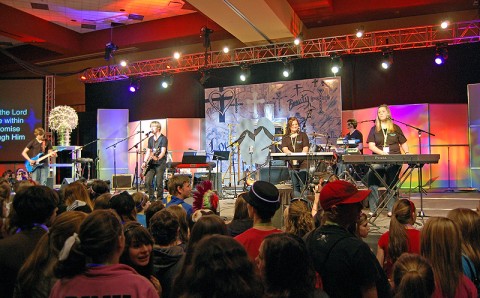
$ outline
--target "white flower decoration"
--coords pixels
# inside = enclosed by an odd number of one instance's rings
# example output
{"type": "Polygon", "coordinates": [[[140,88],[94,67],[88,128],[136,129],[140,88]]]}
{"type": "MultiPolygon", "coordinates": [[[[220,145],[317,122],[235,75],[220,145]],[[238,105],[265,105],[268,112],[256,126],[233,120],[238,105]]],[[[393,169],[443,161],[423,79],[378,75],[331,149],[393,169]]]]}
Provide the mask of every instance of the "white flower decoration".
{"type": "Polygon", "coordinates": [[[54,131],[60,132],[66,130],[72,130],[77,127],[78,123],[78,116],[75,110],[68,106],[57,106],[50,112],[49,119],[49,128],[54,131]]]}

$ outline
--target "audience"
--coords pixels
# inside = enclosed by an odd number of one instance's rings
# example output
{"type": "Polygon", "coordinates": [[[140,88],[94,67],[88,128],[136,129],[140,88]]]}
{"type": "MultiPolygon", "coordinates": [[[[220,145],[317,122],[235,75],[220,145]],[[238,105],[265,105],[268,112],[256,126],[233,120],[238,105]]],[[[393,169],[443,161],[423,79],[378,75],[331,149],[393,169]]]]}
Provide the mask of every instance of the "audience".
{"type": "Polygon", "coordinates": [[[136,214],[135,205],[134,201],[132,197],[126,190],[120,193],[112,196],[110,200],[110,208],[114,210],[119,216],[121,220],[122,224],[133,221],[136,222],[136,214]]]}
{"type": "Polygon", "coordinates": [[[421,243],[421,254],[429,261],[432,266],[436,282],[436,286],[433,297],[446,297],[450,298],[471,297],[477,297],[477,290],[471,280],[463,274],[461,254],[461,236],[457,226],[451,219],[440,217],[432,217],[427,221],[422,230],[421,243]]]}
{"type": "Polygon", "coordinates": [[[420,254],[420,231],[414,228],[413,224],[415,223],[416,215],[416,210],[412,201],[405,199],[396,201],[392,210],[393,214],[390,221],[389,231],[385,232],[380,238],[378,242],[377,253],[378,262],[382,265],[388,277],[391,278],[393,265],[400,255],[406,252],[420,254]]]}
{"type": "Polygon", "coordinates": [[[66,206],[66,211],[81,211],[87,213],[91,213],[93,209],[93,204],[87,191],[83,183],[79,181],[74,182],[69,184],[63,189],[63,194],[64,202],[66,206]]]}
{"type": "Polygon", "coordinates": [[[88,214],[77,211],[68,211],[61,214],[56,218],[48,232],[41,237],[34,250],[27,259],[21,268],[18,275],[15,287],[14,297],[18,298],[22,297],[29,298],[33,297],[38,298],[43,297],[48,298],[51,289],[57,280],[54,274],[54,268],[58,259],[59,253],[68,237],[74,233],[78,233],[81,224],[88,214]]]}
{"type": "Polygon", "coordinates": [[[358,190],[353,184],[341,180],[337,180],[326,184],[322,189],[320,195],[320,205],[325,212],[324,216],[326,220],[324,224],[306,237],[306,244],[312,258],[315,269],[321,276],[323,284],[323,288],[330,297],[390,297],[390,286],[386,276],[367,244],[353,235],[347,229],[358,220],[362,209],[362,202],[369,194],[370,190],[358,190]]]}
{"type": "Polygon", "coordinates": [[[184,277],[187,267],[191,265],[192,258],[194,253],[196,244],[207,235],[211,235],[215,234],[226,235],[227,231],[225,223],[219,216],[213,214],[207,215],[201,217],[197,223],[193,226],[189,241],[186,250],[185,254],[181,261],[181,269],[178,275],[176,276],[173,289],[172,297],[178,297],[180,293],[184,288],[188,286],[184,282],[184,277]]]}
{"type": "Polygon", "coordinates": [[[112,198],[112,194],[108,193],[106,193],[97,197],[93,203],[94,205],[94,210],[110,209],[110,199],[112,198]]]}
{"type": "Polygon", "coordinates": [[[251,187],[249,192],[244,197],[248,204],[248,214],[253,220],[253,227],[235,237],[236,240],[244,246],[248,254],[253,261],[258,255],[260,245],[264,238],[269,235],[275,233],[281,233],[282,231],[274,227],[272,223],[272,218],[280,205],[280,199],[278,189],[271,183],[264,181],[256,181],[251,187]]]}
{"type": "Polygon", "coordinates": [[[0,240],[0,292],[3,297],[12,297],[14,289],[15,280],[20,269],[27,257],[31,254],[41,237],[48,232],[48,227],[55,218],[57,209],[58,197],[56,193],[51,189],[45,186],[31,186],[23,189],[14,196],[12,205],[13,209],[11,220],[11,224],[17,228],[15,234],[0,240]]]}
{"type": "Polygon", "coordinates": [[[91,200],[94,201],[101,195],[110,192],[109,185],[104,180],[96,179],[90,184],[87,184],[91,200]]]}
{"type": "Polygon", "coordinates": [[[166,208],[175,215],[176,215],[179,222],[179,229],[180,227],[179,234],[180,246],[181,246],[185,249],[189,240],[189,236],[190,232],[189,225],[187,221],[187,215],[185,209],[184,209],[178,205],[172,205],[166,208]]]}
{"type": "Polygon", "coordinates": [[[81,225],[78,235],[75,233],[68,238],[59,254],[59,261],[55,269],[55,274],[59,279],[51,290],[50,297],[115,297],[159,297],[155,288],[146,278],[140,275],[133,269],[127,265],[119,264],[119,260],[125,246],[125,239],[121,222],[116,213],[110,210],[96,210],[87,216],[81,225]]]}
{"type": "Polygon", "coordinates": [[[135,203],[136,215],[137,213],[136,218],[139,223],[143,225],[141,226],[147,227],[146,221],[145,210],[149,207],[151,203],[147,194],[143,192],[136,192],[132,194],[133,199],[135,203]]]}
{"type": "Polygon", "coordinates": [[[130,266],[141,275],[150,280],[153,285],[161,297],[162,292],[160,282],[153,274],[153,258],[152,253],[154,241],[147,229],[137,222],[132,221],[124,224],[125,247],[120,259],[120,263],[130,266]]]}
{"type": "Polygon", "coordinates": [[[257,274],[253,264],[249,258],[244,248],[236,241],[229,236],[219,235],[210,235],[205,237],[197,243],[193,256],[191,265],[188,266],[183,280],[184,284],[189,286],[179,289],[182,293],[177,297],[196,297],[200,298],[223,297],[248,298],[259,298],[263,297],[263,291],[261,281],[257,274]]]}
{"type": "Polygon", "coordinates": [[[284,211],[284,226],[285,232],[296,235],[301,238],[311,231],[315,229],[313,218],[307,202],[303,199],[293,199],[288,207],[284,211]]]}
{"type": "Polygon", "coordinates": [[[238,196],[235,202],[234,213],[233,218],[231,222],[227,224],[227,229],[228,235],[234,237],[253,227],[253,221],[248,214],[247,203],[243,197],[248,194],[242,193],[238,195],[238,196]]]}
{"type": "Polygon", "coordinates": [[[160,282],[164,297],[170,297],[170,294],[174,278],[180,270],[181,266],[180,260],[184,254],[184,248],[180,246],[179,233],[179,222],[177,216],[167,209],[160,210],[151,218],[149,228],[150,232],[154,239],[153,255],[154,267],[154,274],[160,282]]]}
{"type": "Polygon", "coordinates": [[[354,229],[353,233],[360,239],[366,239],[368,236],[370,228],[367,214],[363,213],[362,212],[359,218],[356,222],[354,226],[353,224],[354,229]]]}
{"type": "Polygon", "coordinates": [[[435,289],[435,280],[432,268],[428,261],[423,257],[417,254],[403,253],[397,260],[393,268],[393,275],[395,298],[431,298],[435,289]]]}
{"type": "Polygon", "coordinates": [[[265,290],[265,298],[270,297],[283,297],[287,298],[306,297],[329,297],[322,291],[318,290],[315,296],[315,287],[316,279],[315,270],[312,263],[305,244],[302,239],[293,234],[285,233],[279,233],[266,236],[260,247],[259,254],[256,259],[257,266],[262,277],[265,290]]]}
{"type": "Polygon", "coordinates": [[[165,207],[165,206],[162,201],[153,201],[145,212],[146,227],[149,228],[150,224],[150,220],[153,216],[153,215],[159,211],[164,209],[165,207]]]}
{"type": "Polygon", "coordinates": [[[191,186],[191,182],[189,177],[185,175],[174,175],[168,182],[168,189],[171,196],[163,199],[163,203],[168,207],[172,205],[179,205],[184,208],[187,213],[187,218],[191,218],[193,211],[193,206],[185,202],[185,199],[189,197],[191,193],[192,188],[191,186]]]}
{"type": "MultiPolygon", "coordinates": [[[[464,274],[473,281],[480,279],[480,218],[476,212],[470,209],[464,208],[458,208],[448,212],[447,217],[454,221],[458,226],[462,239],[461,248],[462,246],[462,265],[464,274]]],[[[478,290],[478,284],[476,284],[478,290]]]]}

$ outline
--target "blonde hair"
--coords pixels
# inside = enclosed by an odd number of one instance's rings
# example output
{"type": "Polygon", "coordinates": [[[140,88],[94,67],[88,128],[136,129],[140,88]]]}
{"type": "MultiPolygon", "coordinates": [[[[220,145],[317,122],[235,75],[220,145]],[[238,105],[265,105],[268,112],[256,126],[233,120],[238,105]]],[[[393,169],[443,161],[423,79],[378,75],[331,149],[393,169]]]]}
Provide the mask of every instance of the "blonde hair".
{"type": "Polygon", "coordinates": [[[427,221],[422,230],[421,241],[421,255],[425,257],[431,263],[434,273],[436,282],[441,290],[444,297],[455,297],[456,290],[463,274],[461,255],[461,237],[457,225],[451,219],[440,217],[432,217],[427,221]]]}
{"type": "Polygon", "coordinates": [[[152,127],[152,125],[158,127],[159,130],[161,130],[161,123],[158,121],[153,121],[150,123],[150,127],[152,127]]]}
{"type": "Polygon", "coordinates": [[[388,113],[386,122],[387,126],[387,132],[391,133],[395,131],[394,127],[393,122],[391,119],[391,111],[387,104],[383,104],[379,106],[377,110],[376,120],[375,121],[376,131],[382,131],[381,122],[378,115],[378,110],[381,108],[385,108],[387,112],[388,113]]]}
{"type": "Polygon", "coordinates": [[[299,200],[294,201],[289,205],[285,220],[285,232],[288,233],[293,234],[297,236],[302,237],[306,234],[311,231],[315,228],[313,218],[309,209],[306,202],[299,200]]]}

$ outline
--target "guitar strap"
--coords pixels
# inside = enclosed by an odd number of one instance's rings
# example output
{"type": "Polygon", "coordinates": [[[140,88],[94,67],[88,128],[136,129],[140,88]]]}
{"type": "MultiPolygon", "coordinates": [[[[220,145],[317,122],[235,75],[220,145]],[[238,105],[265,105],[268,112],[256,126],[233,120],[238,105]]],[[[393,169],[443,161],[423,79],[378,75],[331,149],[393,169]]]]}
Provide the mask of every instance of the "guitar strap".
{"type": "Polygon", "coordinates": [[[42,153],[45,153],[46,143],[45,145],[45,140],[43,140],[42,143],[42,153]]]}

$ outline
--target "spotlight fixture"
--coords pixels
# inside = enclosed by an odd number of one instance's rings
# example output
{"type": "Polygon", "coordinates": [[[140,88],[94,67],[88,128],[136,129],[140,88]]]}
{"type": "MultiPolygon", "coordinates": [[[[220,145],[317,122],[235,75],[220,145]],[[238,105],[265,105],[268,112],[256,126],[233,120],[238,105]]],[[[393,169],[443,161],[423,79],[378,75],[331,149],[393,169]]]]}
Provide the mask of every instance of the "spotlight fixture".
{"type": "Polygon", "coordinates": [[[120,62],[120,66],[125,67],[126,67],[128,63],[127,62],[126,60],[121,60],[120,62]]]}
{"type": "Polygon", "coordinates": [[[200,78],[199,80],[200,84],[204,85],[210,77],[210,69],[206,68],[203,68],[199,69],[200,74],[200,78]]]}
{"type": "Polygon", "coordinates": [[[229,53],[229,49],[226,45],[223,49],[223,51],[225,54],[229,53]]]}
{"type": "Polygon", "coordinates": [[[114,55],[114,53],[117,49],[118,51],[118,46],[113,43],[114,42],[110,42],[106,44],[105,48],[105,52],[104,57],[106,61],[109,61],[114,55]]]}
{"type": "Polygon", "coordinates": [[[335,77],[338,72],[339,72],[343,65],[343,62],[340,56],[336,54],[332,54],[330,57],[331,61],[331,70],[335,77]]]}
{"type": "Polygon", "coordinates": [[[357,29],[356,30],[356,37],[359,38],[363,37],[365,31],[363,26],[362,26],[357,29]]]}
{"type": "Polygon", "coordinates": [[[241,67],[241,69],[239,77],[242,82],[245,82],[250,76],[251,72],[249,66],[247,64],[243,64],[239,67],[241,67]]]}
{"type": "Polygon", "coordinates": [[[435,58],[434,60],[437,65],[441,65],[445,63],[445,62],[448,58],[448,51],[446,45],[442,44],[443,45],[437,45],[436,49],[435,58]]]}
{"type": "Polygon", "coordinates": [[[293,73],[294,69],[293,65],[289,60],[285,59],[283,61],[283,67],[282,71],[283,77],[287,78],[293,73]]]}
{"type": "Polygon", "coordinates": [[[178,52],[174,52],[173,57],[178,60],[180,57],[180,53],[178,52]]]}
{"type": "Polygon", "coordinates": [[[200,37],[203,38],[203,47],[206,49],[211,49],[211,47],[210,34],[214,32],[213,30],[205,26],[201,28],[200,33],[201,33],[200,37]]]}
{"type": "Polygon", "coordinates": [[[168,73],[165,73],[161,75],[161,86],[165,89],[173,85],[173,75],[168,73]]]}
{"type": "Polygon", "coordinates": [[[129,87],[129,91],[133,93],[134,93],[140,89],[140,82],[138,78],[131,78],[129,87]]]}
{"type": "Polygon", "coordinates": [[[442,21],[440,26],[441,26],[442,29],[446,29],[450,24],[451,23],[447,20],[443,20],[445,21],[442,21]]]}
{"type": "Polygon", "coordinates": [[[393,51],[390,49],[385,49],[384,51],[383,49],[382,56],[381,65],[382,69],[386,70],[390,68],[393,63],[393,51]]]}

